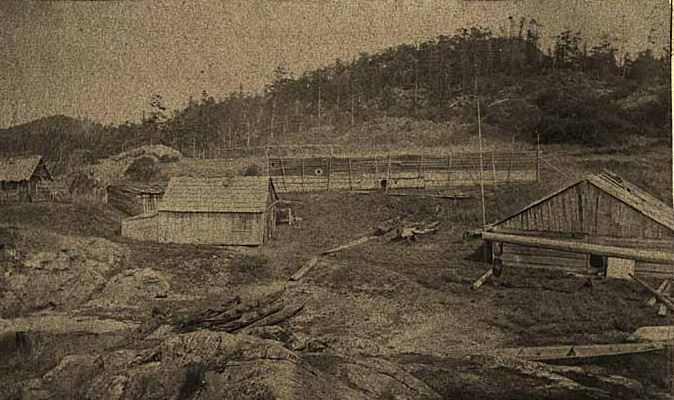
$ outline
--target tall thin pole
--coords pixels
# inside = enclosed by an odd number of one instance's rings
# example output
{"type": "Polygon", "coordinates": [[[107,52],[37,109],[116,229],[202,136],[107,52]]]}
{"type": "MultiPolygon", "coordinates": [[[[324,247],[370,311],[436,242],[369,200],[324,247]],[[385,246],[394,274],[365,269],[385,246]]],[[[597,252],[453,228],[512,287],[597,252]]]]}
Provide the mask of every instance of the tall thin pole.
{"type": "Polygon", "coordinates": [[[486,221],[485,198],[484,193],[483,170],[483,153],[482,144],[481,123],[480,104],[478,95],[478,85],[477,74],[475,77],[475,90],[477,106],[477,121],[478,129],[479,151],[479,157],[480,169],[479,173],[480,181],[481,199],[482,217],[483,227],[486,226],[486,221]]]}

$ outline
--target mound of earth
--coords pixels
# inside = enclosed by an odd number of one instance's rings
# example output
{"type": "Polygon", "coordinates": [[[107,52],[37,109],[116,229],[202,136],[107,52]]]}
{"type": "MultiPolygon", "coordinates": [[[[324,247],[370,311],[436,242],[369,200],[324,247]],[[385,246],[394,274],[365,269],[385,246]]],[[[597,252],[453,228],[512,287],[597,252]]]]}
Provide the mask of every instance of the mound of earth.
{"type": "Polygon", "coordinates": [[[137,148],[100,160],[95,164],[81,168],[72,178],[71,191],[75,193],[86,193],[98,195],[104,198],[107,186],[120,182],[127,178],[139,178],[158,179],[156,175],[161,173],[157,164],[179,161],[182,156],[178,151],[170,147],[162,145],[150,145],[137,148]]]}

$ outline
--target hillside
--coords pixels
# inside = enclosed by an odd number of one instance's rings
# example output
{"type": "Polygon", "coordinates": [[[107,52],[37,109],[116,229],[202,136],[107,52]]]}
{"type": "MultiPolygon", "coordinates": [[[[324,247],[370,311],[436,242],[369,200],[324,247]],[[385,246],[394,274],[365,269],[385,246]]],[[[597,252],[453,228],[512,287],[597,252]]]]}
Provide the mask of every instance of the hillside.
{"type": "Polygon", "coordinates": [[[625,55],[620,63],[616,47],[608,41],[590,48],[579,33],[561,32],[552,50],[542,52],[534,31],[511,37],[494,36],[490,31],[473,28],[431,39],[418,45],[402,44],[375,54],[363,54],[349,61],[337,60],[329,66],[293,76],[279,67],[275,79],[260,93],[238,92],[216,97],[204,91],[200,99],[190,99],[184,109],[169,111],[158,93],[149,100],[149,115],[139,123],[106,126],[62,116],[50,117],[0,131],[3,144],[0,154],[41,153],[61,171],[71,171],[73,164],[86,163],[145,144],[167,144],[190,156],[218,148],[286,144],[326,143],[361,147],[394,146],[453,146],[463,143],[477,132],[477,104],[479,99],[483,132],[489,140],[510,141],[514,134],[518,141],[534,143],[538,134],[542,143],[570,143],[593,147],[625,145],[635,137],[649,137],[669,146],[671,133],[669,57],[657,57],[649,48],[636,55],[625,55]]]}

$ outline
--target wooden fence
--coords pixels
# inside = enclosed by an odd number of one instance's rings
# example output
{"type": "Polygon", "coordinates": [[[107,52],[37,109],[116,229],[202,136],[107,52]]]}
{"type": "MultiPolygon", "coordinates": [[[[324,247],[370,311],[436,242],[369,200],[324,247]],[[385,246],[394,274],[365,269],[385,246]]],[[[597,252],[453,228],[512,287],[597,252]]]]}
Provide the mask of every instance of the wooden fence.
{"type": "Polygon", "coordinates": [[[492,185],[538,181],[540,168],[538,150],[517,152],[491,152],[482,154],[482,169],[480,169],[480,153],[463,153],[445,157],[414,155],[357,158],[353,157],[269,157],[267,169],[279,192],[304,192],[328,190],[423,189],[446,187],[474,187],[480,184],[481,178],[485,185],[492,185]]]}

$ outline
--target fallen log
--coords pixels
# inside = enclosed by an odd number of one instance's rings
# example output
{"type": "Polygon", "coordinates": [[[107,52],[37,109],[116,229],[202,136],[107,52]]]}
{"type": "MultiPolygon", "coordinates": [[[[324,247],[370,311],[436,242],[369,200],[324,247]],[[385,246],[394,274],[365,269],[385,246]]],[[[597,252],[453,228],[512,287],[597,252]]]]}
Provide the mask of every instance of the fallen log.
{"type": "Polygon", "coordinates": [[[674,310],[674,304],[671,299],[662,294],[655,289],[632,274],[628,274],[633,280],[646,289],[662,304],[671,310],[674,310]]]}
{"type": "Polygon", "coordinates": [[[550,360],[575,359],[581,358],[607,356],[648,352],[665,349],[672,342],[653,342],[649,343],[631,343],[609,344],[549,346],[501,349],[500,353],[510,356],[527,360],[539,361],[550,360]]]}
{"type": "Polygon", "coordinates": [[[380,236],[385,234],[397,228],[402,218],[398,216],[385,221],[379,224],[374,230],[373,234],[376,236],[380,236]]]}
{"type": "Polygon", "coordinates": [[[318,257],[312,257],[307,264],[303,266],[294,273],[290,278],[291,281],[298,281],[312,269],[318,263],[319,259],[318,257]]]}
{"type": "Polygon", "coordinates": [[[230,323],[221,325],[217,325],[217,329],[225,331],[231,333],[233,333],[246,327],[261,319],[266,317],[283,309],[283,303],[279,302],[268,306],[260,310],[256,310],[247,315],[245,314],[239,319],[230,323]]]}
{"type": "Polygon", "coordinates": [[[490,268],[487,272],[483,274],[480,278],[473,283],[472,288],[474,290],[476,290],[480,288],[493,274],[493,268],[490,268]]]}
{"type": "MultiPolygon", "coordinates": [[[[666,291],[669,285],[670,280],[664,280],[660,285],[657,290],[659,293],[664,294],[666,291]]],[[[647,304],[650,306],[656,306],[657,302],[657,298],[653,296],[648,300],[647,304]]]]}
{"type": "Polygon", "coordinates": [[[256,327],[265,326],[270,326],[278,324],[292,317],[300,312],[304,308],[304,304],[294,307],[286,307],[277,312],[260,319],[249,325],[242,330],[245,331],[256,327]]]}
{"type": "Polygon", "coordinates": [[[331,254],[363,244],[369,241],[377,239],[377,236],[366,236],[345,244],[329,250],[324,251],[320,254],[325,255],[331,254]]]}

